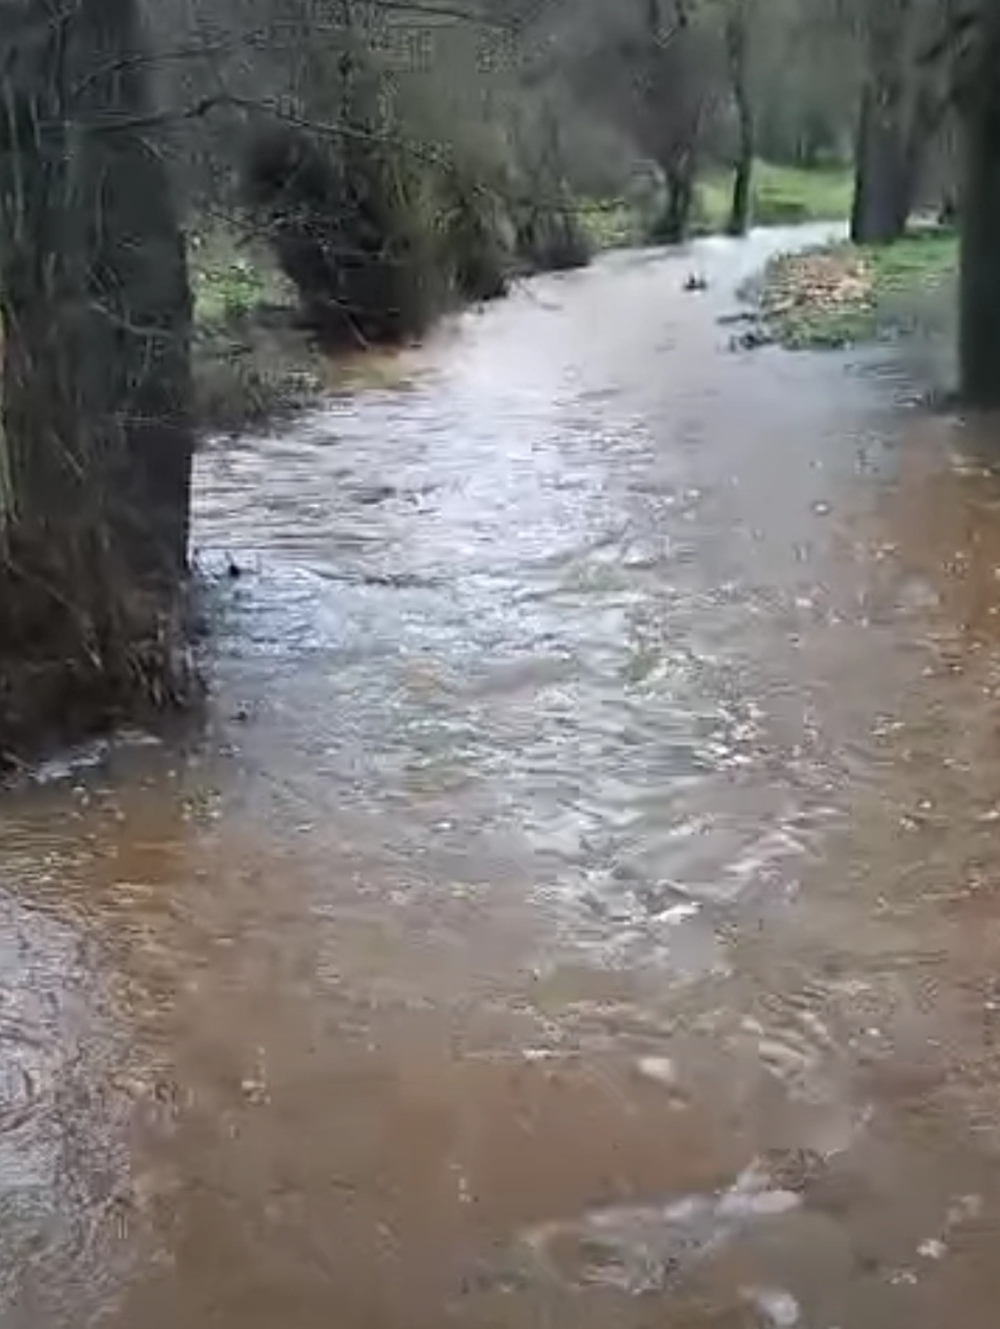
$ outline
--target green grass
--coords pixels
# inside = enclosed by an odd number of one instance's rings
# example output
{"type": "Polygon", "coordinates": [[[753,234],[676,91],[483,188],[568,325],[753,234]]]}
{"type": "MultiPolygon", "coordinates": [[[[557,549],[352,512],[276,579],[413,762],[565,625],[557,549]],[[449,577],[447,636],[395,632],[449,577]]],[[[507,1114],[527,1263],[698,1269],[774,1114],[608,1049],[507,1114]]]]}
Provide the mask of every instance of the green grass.
{"type": "Polygon", "coordinates": [[[935,229],[916,230],[891,246],[833,245],[822,251],[835,264],[864,273],[865,281],[843,303],[829,302],[815,297],[807,282],[796,281],[800,261],[793,257],[775,260],[766,274],[762,301],[766,321],[779,342],[791,348],[841,347],[875,341],[914,331],[938,297],[943,298],[958,268],[958,239],[953,232],[935,229]]]}
{"type": "MultiPolygon", "coordinates": [[[[753,182],[753,222],[759,226],[846,219],[850,212],[853,189],[853,174],[850,168],[805,169],[756,161],[753,182]]],[[[707,228],[714,231],[725,229],[729,216],[733,173],[727,171],[712,171],[699,184],[699,213],[707,228]]]]}
{"type": "Polygon", "coordinates": [[[882,247],[867,247],[863,249],[875,271],[876,296],[886,296],[900,292],[907,293],[936,284],[956,271],[958,264],[958,240],[955,232],[929,228],[915,231],[893,245],[882,247]]]}
{"type": "MultiPolygon", "coordinates": [[[[760,160],[755,163],[753,223],[759,225],[795,224],[803,222],[846,219],[850,211],[853,188],[853,175],[850,168],[827,168],[811,170],[779,165],[760,160]]],[[[595,249],[602,250],[645,243],[648,239],[653,217],[648,210],[624,199],[588,199],[580,204],[579,217],[585,231],[595,249]]],[[[717,233],[725,229],[729,218],[733,172],[714,167],[698,183],[693,221],[695,234],[717,233]]]]}

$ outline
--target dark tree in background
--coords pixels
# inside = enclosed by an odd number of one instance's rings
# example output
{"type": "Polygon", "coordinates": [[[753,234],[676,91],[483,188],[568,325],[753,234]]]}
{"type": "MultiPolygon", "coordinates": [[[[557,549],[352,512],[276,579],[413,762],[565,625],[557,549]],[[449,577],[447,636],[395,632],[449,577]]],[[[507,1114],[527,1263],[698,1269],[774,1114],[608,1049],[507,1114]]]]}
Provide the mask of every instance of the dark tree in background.
{"type": "Polygon", "coordinates": [[[739,236],[747,233],[752,217],[753,168],[756,151],[756,115],[750,84],[749,52],[754,20],[754,0],[728,0],[724,21],[724,35],[731,90],[737,122],[737,146],[730,213],[727,229],[730,235],[739,236]]]}
{"type": "Polygon", "coordinates": [[[690,231],[704,124],[714,89],[703,59],[703,35],[698,22],[698,10],[693,0],[673,0],[663,4],[658,0],[647,0],[644,50],[637,62],[637,139],[662,171],[667,199],[654,237],[669,244],[683,241],[690,231]]]}
{"type": "Polygon", "coordinates": [[[940,66],[919,57],[941,19],[945,0],[865,0],[859,24],[859,40],[864,76],[860,98],[855,156],[856,183],[851,222],[851,238],[858,243],[889,244],[902,236],[918,195],[925,162],[945,112],[946,100],[940,66]]]}

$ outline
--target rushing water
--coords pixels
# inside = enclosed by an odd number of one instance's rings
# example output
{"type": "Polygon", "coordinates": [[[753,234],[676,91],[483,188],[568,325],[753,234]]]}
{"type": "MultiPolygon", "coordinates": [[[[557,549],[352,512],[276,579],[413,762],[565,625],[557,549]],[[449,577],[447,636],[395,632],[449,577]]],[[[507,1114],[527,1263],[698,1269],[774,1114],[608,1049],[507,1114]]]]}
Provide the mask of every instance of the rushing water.
{"type": "Polygon", "coordinates": [[[736,288],[787,235],[609,258],[588,272],[534,282],[278,435],[210,445],[200,460],[197,535],[208,568],[238,562],[210,651],[215,691],[209,736],[183,749],[126,740],[47,767],[0,808],[0,1323],[4,1328],[435,1329],[783,1329],[994,1329],[1000,1297],[1000,481],[978,460],[972,430],[921,412],[902,373],[879,361],[731,349],[736,288]],[[707,293],[681,291],[691,267],[709,276],[707,293]]]}

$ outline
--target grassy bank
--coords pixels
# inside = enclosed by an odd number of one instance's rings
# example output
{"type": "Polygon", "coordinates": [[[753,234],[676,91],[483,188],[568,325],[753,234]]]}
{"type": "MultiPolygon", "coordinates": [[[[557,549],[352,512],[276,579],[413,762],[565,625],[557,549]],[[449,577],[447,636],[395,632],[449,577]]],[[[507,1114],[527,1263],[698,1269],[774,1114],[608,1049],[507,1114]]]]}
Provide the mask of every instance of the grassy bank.
{"type": "MultiPolygon", "coordinates": [[[[853,190],[853,172],[848,168],[805,169],[756,161],[753,180],[753,225],[778,225],[843,219],[849,216],[853,190]]],[[[699,212],[706,226],[713,231],[724,230],[729,218],[733,173],[717,171],[708,175],[699,186],[699,212]]]]}
{"type": "MultiPolygon", "coordinates": [[[[854,178],[850,169],[804,169],[759,161],[754,165],[753,225],[780,225],[846,219],[850,211],[854,178]]],[[[580,221],[596,250],[645,244],[655,225],[657,210],[656,200],[649,196],[642,204],[623,199],[589,200],[580,207],[580,221]]],[[[730,170],[713,168],[698,182],[692,227],[697,235],[724,232],[729,220],[733,178],[730,170]]]]}
{"type": "Polygon", "coordinates": [[[761,301],[763,316],[774,338],[788,347],[839,347],[890,337],[906,331],[919,316],[920,306],[947,291],[958,265],[957,238],[949,231],[927,229],[886,247],[859,247],[845,244],[776,259],[766,271],[761,301]]]}

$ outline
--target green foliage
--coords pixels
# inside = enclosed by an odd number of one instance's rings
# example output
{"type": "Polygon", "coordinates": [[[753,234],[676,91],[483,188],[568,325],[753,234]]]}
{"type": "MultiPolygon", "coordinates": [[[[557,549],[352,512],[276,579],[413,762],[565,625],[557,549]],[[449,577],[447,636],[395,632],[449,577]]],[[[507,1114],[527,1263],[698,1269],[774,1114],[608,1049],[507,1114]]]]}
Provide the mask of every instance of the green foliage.
{"type": "Polygon", "coordinates": [[[777,166],[762,162],[757,165],[754,189],[754,217],[762,225],[810,221],[837,220],[848,217],[853,191],[853,173],[847,168],[807,169],[777,166]]]}
{"type": "Polygon", "coordinates": [[[644,233],[642,221],[636,208],[624,199],[613,199],[605,200],[589,199],[582,202],[578,208],[578,219],[592,250],[599,251],[641,244],[644,233]]]}
{"type": "Polygon", "coordinates": [[[291,306],[295,299],[294,289],[277,268],[271,256],[262,245],[244,245],[233,231],[218,227],[192,237],[189,242],[192,290],[195,303],[194,313],[197,325],[202,328],[244,320],[267,306],[291,306]]]}

